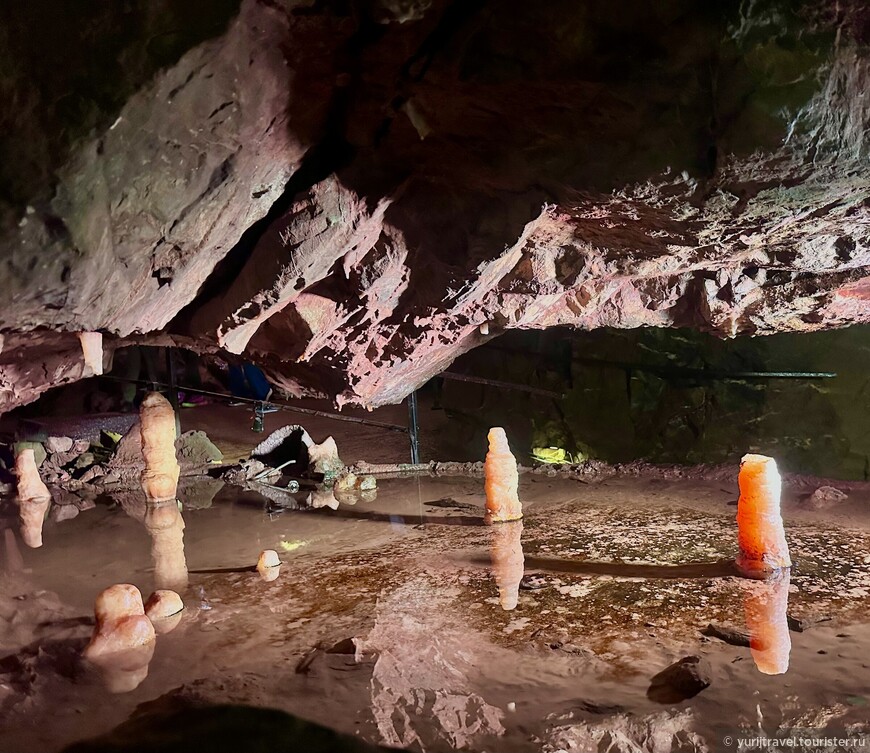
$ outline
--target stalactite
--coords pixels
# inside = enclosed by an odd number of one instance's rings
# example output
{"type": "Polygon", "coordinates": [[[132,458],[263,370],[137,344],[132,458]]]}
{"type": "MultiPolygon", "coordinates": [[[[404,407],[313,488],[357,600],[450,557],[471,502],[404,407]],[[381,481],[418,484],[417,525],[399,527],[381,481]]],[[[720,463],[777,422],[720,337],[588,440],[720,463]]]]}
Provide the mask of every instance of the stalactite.
{"type": "Polygon", "coordinates": [[[103,375],[103,337],[101,332],[80,332],[78,335],[80,341],[85,364],[94,375],[103,375]]]}

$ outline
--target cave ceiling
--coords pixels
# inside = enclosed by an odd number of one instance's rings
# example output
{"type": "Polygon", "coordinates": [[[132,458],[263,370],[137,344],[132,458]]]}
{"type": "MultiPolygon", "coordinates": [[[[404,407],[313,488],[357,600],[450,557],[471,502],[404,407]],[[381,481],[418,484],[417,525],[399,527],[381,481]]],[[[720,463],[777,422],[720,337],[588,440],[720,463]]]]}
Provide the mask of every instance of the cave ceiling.
{"type": "Polygon", "coordinates": [[[545,3],[485,0],[266,0],[76,4],[39,0],[0,8],[0,290],[0,411],[32,401],[48,388],[89,376],[76,333],[101,331],[106,353],[131,344],[173,344],[258,363],[287,392],[371,407],[399,401],[462,354],[512,328],[686,327],[725,337],[827,329],[870,321],[870,13],[857,1],[552,0],[545,3]]]}

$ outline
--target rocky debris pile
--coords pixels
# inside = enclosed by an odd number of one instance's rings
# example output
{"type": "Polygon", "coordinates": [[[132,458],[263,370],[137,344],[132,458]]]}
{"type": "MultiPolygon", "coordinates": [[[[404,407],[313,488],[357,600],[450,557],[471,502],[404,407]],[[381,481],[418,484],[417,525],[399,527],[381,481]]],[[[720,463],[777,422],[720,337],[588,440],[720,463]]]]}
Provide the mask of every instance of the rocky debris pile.
{"type": "MultiPolygon", "coordinates": [[[[70,519],[83,510],[92,508],[99,492],[106,488],[119,489],[139,487],[139,478],[144,467],[139,426],[137,420],[123,436],[107,430],[100,433],[99,440],[77,439],[67,436],[49,436],[42,441],[30,440],[18,442],[8,448],[8,454],[14,458],[26,450],[32,451],[40,478],[50,489],[52,501],[56,507],[51,513],[52,519],[58,521],[70,519]]],[[[175,443],[182,477],[204,477],[208,471],[223,462],[223,454],[203,431],[190,431],[181,435],[175,443]]],[[[208,506],[223,483],[216,480],[206,490],[200,489],[202,499],[198,499],[195,506],[208,506]]],[[[14,484],[5,484],[5,492],[14,493],[14,484]]]]}

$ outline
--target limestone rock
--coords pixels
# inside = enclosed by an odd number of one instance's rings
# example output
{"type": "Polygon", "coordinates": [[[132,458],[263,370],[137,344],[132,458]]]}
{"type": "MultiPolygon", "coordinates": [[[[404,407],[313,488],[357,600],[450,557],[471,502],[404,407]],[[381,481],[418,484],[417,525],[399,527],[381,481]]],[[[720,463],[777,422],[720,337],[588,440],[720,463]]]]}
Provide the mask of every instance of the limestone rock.
{"type": "Polygon", "coordinates": [[[64,437],[49,436],[44,444],[46,451],[51,454],[64,453],[69,452],[72,448],[74,443],[72,438],[63,436],[64,437]]]}
{"type": "Polygon", "coordinates": [[[678,703],[693,697],[709,686],[711,682],[711,669],[708,661],[699,656],[694,655],[685,657],[669,666],[653,677],[646,696],[657,703],[668,704],[678,703]]]}
{"type": "Polygon", "coordinates": [[[848,494],[834,487],[828,486],[823,486],[816,489],[803,504],[810,509],[820,510],[832,507],[844,502],[848,499],[848,494]]]}

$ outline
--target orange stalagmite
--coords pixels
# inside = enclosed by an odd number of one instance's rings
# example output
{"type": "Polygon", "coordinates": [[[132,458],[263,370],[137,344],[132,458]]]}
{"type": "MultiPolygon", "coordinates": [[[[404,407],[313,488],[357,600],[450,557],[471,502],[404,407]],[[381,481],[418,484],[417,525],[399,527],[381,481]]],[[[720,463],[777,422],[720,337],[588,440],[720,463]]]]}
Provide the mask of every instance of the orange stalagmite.
{"type": "Polygon", "coordinates": [[[522,518],[522,506],[518,497],[518,471],[516,461],[510,450],[504,428],[494,427],[488,433],[489,449],[485,462],[486,519],[487,523],[512,521],[522,518]]]}
{"type": "Polygon", "coordinates": [[[744,599],[744,606],[747,628],[750,635],[750,647],[752,656],[758,670],[762,673],[770,675],[784,674],[788,669],[791,644],[787,617],[788,599],[790,580],[790,571],[787,567],[764,584],[756,584],[744,599]]]}
{"type": "Polygon", "coordinates": [[[777,571],[792,566],[785,537],[780,509],[781,479],[774,459],[760,455],[748,454],[743,457],[738,481],[740,490],[737,513],[739,554],[736,563],[739,570],[747,577],[761,579],[768,577],[777,571]]]}
{"type": "Polygon", "coordinates": [[[513,610],[518,604],[519,586],[524,573],[524,557],[521,540],[523,529],[523,523],[520,519],[492,529],[491,554],[493,572],[499,593],[499,600],[502,608],[507,611],[513,610]]]}
{"type": "Polygon", "coordinates": [[[140,428],[142,443],[142,451],[145,462],[145,468],[141,476],[142,488],[149,500],[156,501],[175,499],[180,468],[176,458],[176,427],[174,410],[166,398],[159,394],[151,392],[145,397],[140,408],[140,428]]]}

